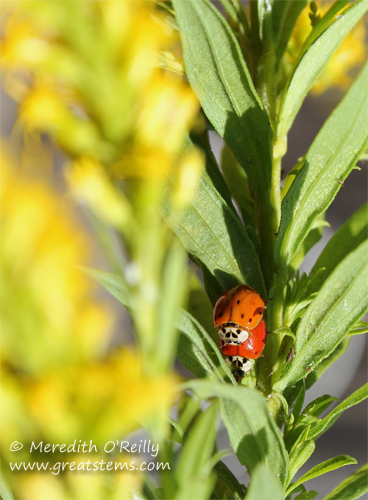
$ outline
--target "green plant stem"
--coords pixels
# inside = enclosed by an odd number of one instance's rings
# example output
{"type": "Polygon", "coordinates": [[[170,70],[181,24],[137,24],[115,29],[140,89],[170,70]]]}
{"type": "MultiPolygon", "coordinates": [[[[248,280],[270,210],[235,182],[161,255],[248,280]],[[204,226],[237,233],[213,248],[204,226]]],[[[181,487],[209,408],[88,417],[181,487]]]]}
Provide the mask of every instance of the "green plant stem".
{"type": "Polygon", "coordinates": [[[283,324],[283,303],[284,297],[283,291],[284,287],[282,284],[278,284],[275,288],[272,300],[268,304],[266,321],[268,334],[265,348],[263,356],[258,360],[258,387],[264,394],[267,398],[272,392],[272,376],[273,368],[277,360],[282,339],[280,335],[272,333],[283,324]]]}

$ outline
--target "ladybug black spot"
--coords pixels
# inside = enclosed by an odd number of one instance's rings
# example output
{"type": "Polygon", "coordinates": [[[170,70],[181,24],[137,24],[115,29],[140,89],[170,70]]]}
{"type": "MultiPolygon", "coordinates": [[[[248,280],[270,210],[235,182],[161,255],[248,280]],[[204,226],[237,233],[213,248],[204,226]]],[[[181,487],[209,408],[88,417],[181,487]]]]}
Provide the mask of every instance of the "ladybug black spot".
{"type": "Polygon", "coordinates": [[[257,351],[255,351],[255,354],[257,354],[257,351]]]}
{"type": "Polygon", "coordinates": [[[240,300],[237,300],[237,304],[240,304],[240,300]]]}
{"type": "Polygon", "coordinates": [[[223,316],[223,312],[222,311],[219,315],[219,317],[222,317],[223,316]]]}
{"type": "Polygon", "coordinates": [[[249,321],[250,324],[252,322],[252,318],[250,318],[249,321]]]}
{"type": "Polygon", "coordinates": [[[265,339],[262,339],[262,342],[265,343],[265,339]]]}
{"type": "Polygon", "coordinates": [[[244,318],[244,314],[242,314],[241,317],[244,318]]]}

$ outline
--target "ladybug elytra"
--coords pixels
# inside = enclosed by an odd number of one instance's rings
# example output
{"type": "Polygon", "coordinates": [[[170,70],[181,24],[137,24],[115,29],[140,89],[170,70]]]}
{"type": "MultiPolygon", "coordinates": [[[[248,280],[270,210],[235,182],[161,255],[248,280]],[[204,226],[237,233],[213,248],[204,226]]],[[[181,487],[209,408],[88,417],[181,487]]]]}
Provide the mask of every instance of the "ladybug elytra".
{"type": "Polygon", "coordinates": [[[246,285],[239,285],[223,293],[216,302],[213,314],[213,323],[218,333],[220,346],[223,355],[226,356],[230,363],[233,363],[244,372],[248,371],[253,367],[248,359],[257,359],[261,354],[265,345],[266,335],[266,326],[263,317],[266,306],[263,300],[255,290],[246,285]]]}

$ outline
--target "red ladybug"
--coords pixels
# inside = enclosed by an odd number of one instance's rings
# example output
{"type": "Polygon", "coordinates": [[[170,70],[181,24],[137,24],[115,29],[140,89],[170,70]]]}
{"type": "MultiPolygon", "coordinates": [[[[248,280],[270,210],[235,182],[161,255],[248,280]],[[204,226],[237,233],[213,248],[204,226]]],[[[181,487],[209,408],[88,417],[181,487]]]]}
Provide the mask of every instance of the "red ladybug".
{"type": "Polygon", "coordinates": [[[253,330],[249,332],[249,338],[241,344],[229,344],[224,342],[220,336],[219,341],[221,350],[224,356],[225,356],[229,359],[230,363],[233,363],[244,372],[246,372],[253,368],[249,360],[258,358],[261,354],[264,348],[266,339],[266,327],[265,322],[263,319],[258,326],[253,330]]]}
{"type": "Polygon", "coordinates": [[[235,364],[244,372],[250,370],[252,366],[248,359],[257,359],[261,354],[265,345],[266,333],[266,327],[263,317],[266,306],[264,302],[257,292],[250,287],[245,285],[238,285],[221,295],[215,306],[213,316],[213,323],[219,335],[220,347],[224,356],[228,357],[229,361],[235,364]]]}

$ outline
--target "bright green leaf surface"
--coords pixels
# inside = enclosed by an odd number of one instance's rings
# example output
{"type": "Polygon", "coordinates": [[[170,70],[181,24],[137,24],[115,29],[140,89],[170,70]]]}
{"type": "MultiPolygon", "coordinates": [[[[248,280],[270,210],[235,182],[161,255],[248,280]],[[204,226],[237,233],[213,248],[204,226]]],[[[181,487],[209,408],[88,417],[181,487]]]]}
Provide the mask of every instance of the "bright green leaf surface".
{"type": "Polygon", "coordinates": [[[312,293],[318,291],[323,283],[335,268],[349,253],[357,248],[368,236],[368,204],[365,205],[358,209],[332,237],[324,248],[312,270],[310,276],[312,277],[315,273],[320,272],[312,281],[308,288],[308,293],[312,293]],[[323,268],[323,271],[319,271],[323,268]]]}
{"type": "Polygon", "coordinates": [[[281,59],[286,49],[292,31],[299,15],[308,3],[307,0],[289,1],[285,1],[275,0],[272,5],[272,21],[274,44],[276,47],[276,55],[278,60],[281,59]]]}
{"type": "Polygon", "coordinates": [[[366,241],[344,259],[336,268],[323,285],[317,297],[308,308],[301,321],[297,331],[295,349],[295,356],[286,369],[280,380],[276,383],[275,389],[279,392],[288,385],[292,385],[307,375],[309,370],[316,366],[338,346],[352,325],[356,323],[368,309],[367,296],[368,264],[367,260],[368,252],[368,241],[366,241]]]}
{"type": "Polygon", "coordinates": [[[279,480],[268,468],[263,465],[257,465],[253,471],[247,495],[246,494],[245,500],[284,500],[284,494],[282,486],[279,480]]]}
{"type": "Polygon", "coordinates": [[[242,386],[235,387],[223,384],[201,381],[195,381],[186,383],[186,387],[192,390],[202,399],[215,397],[220,398],[220,404],[221,414],[229,435],[230,442],[241,464],[246,465],[251,474],[257,464],[262,462],[285,484],[288,477],[288,458],[280,432],[270,414],[263,397],[255,390],[242,386]]]}
{"type": "Polygon", "coordinates": [[[315,444],[313,440],[310,440],[303,442],[295,449],[291,453],[289,457],[290,461],[290,481],[294,477],[298,470],[303,466],[313,453],[315,449],[315,444]]]}
{"type": "Polygon", "coordinates": [[[217,409],[215,404],[212,404],[197,420],[184,446],[176,471],[175,470],[178,483],[178,491],[175,496],[175,500],[185,500],[189,498],[207,498],[214,484],[214,479],[210,474],[212,467],[212,456],[214,449],[217,434],[216,425],[215,427],[217,409]]]}
{"type": "Polygon", "coordinates": [[[318,216],[324,212],[332,201],[340,188],[343,181],[354,167],[358,158],[368,143],[368,125],[367,121],[368,109],[368,62],[342,101],[326,122],[314,141],[307,154],[303,167],[297,176],[282,203],[282,216],[280,228],[275,247],[275,257],[281,269],[281,276],[286,277],[288,265],[312,227],[318,216]]]}
{"type": "Polygon", "coordinates": [[[313,500],[318,494],[318,492],[314,491],[305,491],[296,496],[293,500],[313,500]]]}
{"type": "Polygon", "coordinates": [[[221,158],[221,168],[227,184],[228,185],[233,197],[237,204],[241,213],[245,225],[251,225],[255,227],[255,211],[253,199],[251,198],[249,190],[247,176],[244,170],[239,163],[228,146],[225,144],[222,151],[221,158]]]}
{"type": "Polygon", "coordinates": [[[267,191],[271,185],[271,154],[269,145],[271,130],[267,115],[260,102],[253,85],[238,44],[227,22],[215,7],[208,0],[173,0],[182,39],[186,71],[189,80],[207,116],[216,130],[231,148],[243,167],[246,171],[253,189],[259,195],[267,191]]]}
{"type": "Polygon", "coordinates": [[[287,492],[286,495],[290,494],[297,486],[302,484],[307,481],[320,476],[329,472],[337,469],[344,466],[349,465],[355,464],[358,462],[353,458],[346,455],[340,455],[330,459],[314,467],[293,484],[287,492]]]}
{"type": "Polygon", "coordinates": [[[327,409],[333,402],[338,401],[338,399],[334,397],[332,397],[328,395],[324,395],[317,398],[307,405],[303,411],[304,416],[305,415],[312,415],[317,417],[327,409]]]}
{"type": "MultiPolygon", "coordinates": [[[[245,283],[257,290],[260,295],[265,296],[265,291],[262,274],[259,263],[258,256],[250,239],[233,208],[222,197],[207,172],[204,172],[194,198],[188,208],[183,213],[171,212],[168,206],[164,206],[163,213],[169,225],[179,238],[190,254],[204,265],[210,274],[219,284],[222,292],[240,283],[245,283]]],[[[192,148],[191,144],[188,140],[187,147],[192,148]]]]}
{"type": "Polygon", "coordinates": [[[281,111],[277,136],[282,140],[286,135],[289,130],[298,111],[306,95],[331,58],[334,53],[352,28],[366,11],[368,7],[368,0],[358,0],[331,24],[314,42],[305,53],[297,65],[292,76],[281,106],[281,111]]]}
{"type": "Polygon", "coordinates": [[[312,439],[316,440],[332,426],[345,410],[365,400],[368,396],[368,384],[366,384],[360,388],[352,394],[341,403],[315,426],[309,431],[308,435],[308,439],[312,439]]]}
{"type": "Polygon", "coordinates": [[[368,465],[365,465],[343,481],[339,486],[334,489],[331,493],[326,496],[324,500],[355,500],[362,497],[368,490],[368,465]]]}

